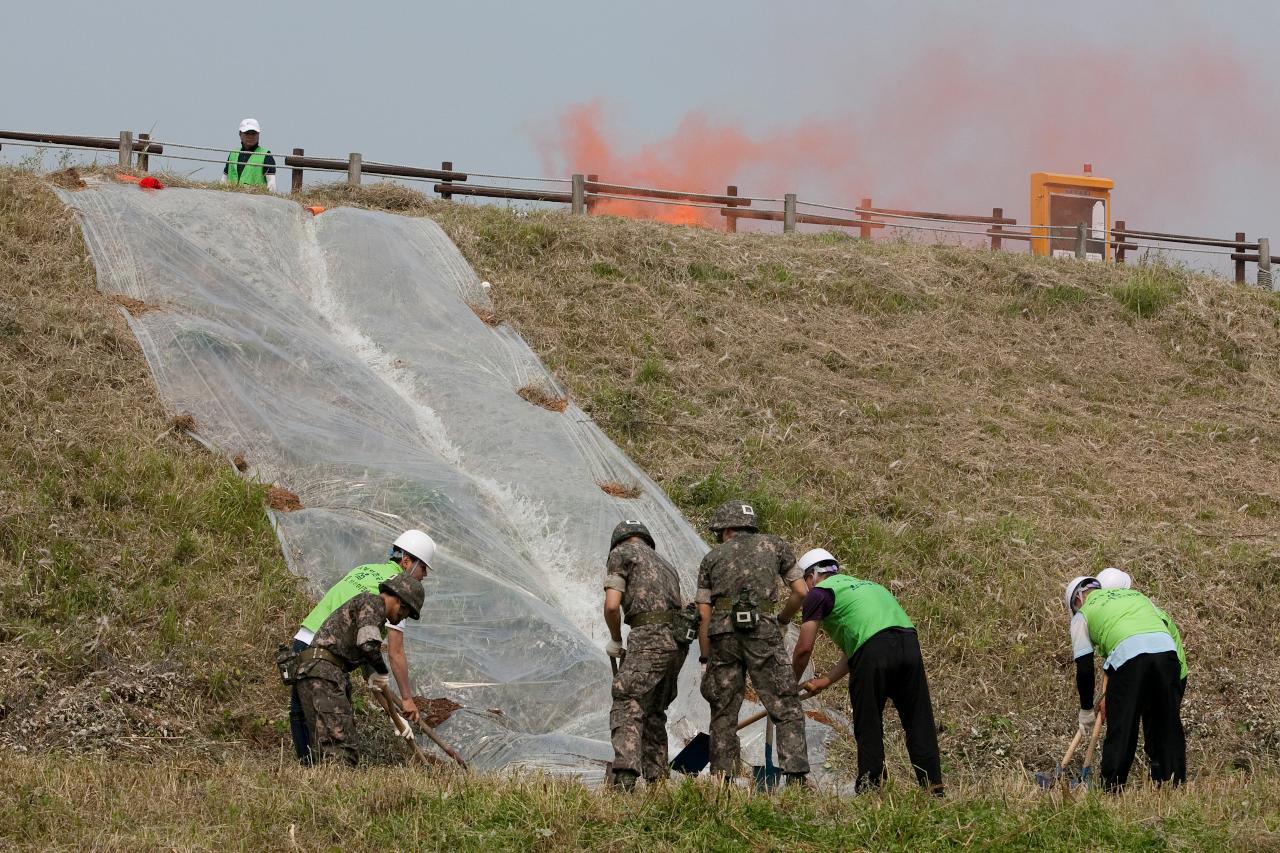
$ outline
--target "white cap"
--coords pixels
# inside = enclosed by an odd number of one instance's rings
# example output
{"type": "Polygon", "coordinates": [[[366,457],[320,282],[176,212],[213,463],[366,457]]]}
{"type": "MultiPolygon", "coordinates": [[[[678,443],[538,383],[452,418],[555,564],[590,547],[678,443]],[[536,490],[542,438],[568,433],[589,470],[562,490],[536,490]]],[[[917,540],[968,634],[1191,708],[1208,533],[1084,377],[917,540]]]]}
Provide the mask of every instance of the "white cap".
{"type": "Polygon", "coordinates": [[[1130,589],[1132,586],[1132,580],[1129,574],[1115,567],[1108,567],[1098,574],[1097,579],[1102,589],[1130,589]]]}
{"type": "Polygon", "coordinates": [[[435,554],[436,546],[433,539],[423,531],[415,529],[410,529],[401,534],[394,542],[393,548],[398,549],[420,560],[430,567],[435,554]]]}
{"type": "Polygon", "coordinates": [[[251,131],[256,132],[262,131],[257,120],[253,118],[244,118],[239,125],[239,132],[243,133],[251,131]]]}
{"type": "Polygon", "coordinates": [[[798,560],[797,565],[802,573],[806,573],[817,564],[830,561],[836,565],[819,567],[815,570],[821,573],[833,573],[839,571],[839,564],[835,557],[824,549],[816,548],[807,552],[798,560]]]}
{"type": "Polygon", "coordinates": [[[1075,611],[1073,604],[1073,600],[1078,589],[1087,583],[1098,584],[1097,579],[1091,576],[1077,576],[1067,583],[1064,596],[1064,602],[1069,613],[1074,615],[1075,611]]]}

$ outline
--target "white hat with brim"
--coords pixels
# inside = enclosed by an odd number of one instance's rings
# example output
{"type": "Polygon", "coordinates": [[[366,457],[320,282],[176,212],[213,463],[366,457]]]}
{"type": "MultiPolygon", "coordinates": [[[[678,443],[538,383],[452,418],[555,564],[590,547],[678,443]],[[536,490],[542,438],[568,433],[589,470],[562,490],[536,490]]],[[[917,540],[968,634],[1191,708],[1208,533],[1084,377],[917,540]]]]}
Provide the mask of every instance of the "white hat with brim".
{"type": "Polygon", "coordinates": [[[257,120],[253,118],[244,118],[239,125],[239,133],[252,132],[260,132],[261,130],[260,126],[257,120]]]}
{"type": "Polygon", "coordinates": [[[839,571],[839,564],[835,557],[825,549],[816,548],[806,552],[797,562],[797,566],[804,574],[813,569],[820,573],[833,573],[839,571]],[[831,563],[831,565],[818,566],[819,563],[831,563]]]}

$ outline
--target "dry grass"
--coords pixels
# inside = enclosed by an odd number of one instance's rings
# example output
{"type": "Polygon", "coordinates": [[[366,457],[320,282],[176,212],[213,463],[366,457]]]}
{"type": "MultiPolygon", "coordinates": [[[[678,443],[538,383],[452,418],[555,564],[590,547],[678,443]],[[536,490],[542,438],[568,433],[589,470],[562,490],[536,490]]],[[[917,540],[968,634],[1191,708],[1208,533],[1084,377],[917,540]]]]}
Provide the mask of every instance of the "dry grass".
{"type": "Polygon", "coordinates": [[[194,428],[193,418],[165,413],[135,340],[115,303],[95,289],[94,273],[72,216],[33,175],[0,170],[0,561],[0,742],[13,748],[86,750],[133,756],[157,752],[208,753],[279,742],[284,709],[266,650],[271,637],[287,637],[305,609],[304,597],[288,572],[263,511],[264,489],[239,479],[226,463],[180,435],[194,428]]]}
{"type": "Polygon", "coordinates": [[[556,394],[544,385],[535,383],[523,386],[516,392],[520,397],[530,403],[553,412],[564,412],[568,405],[568,398],[556,394]]]}
{"type": "Polygon", "coordinates": [[[433,215],[494,288],[496,308],[526,337],[577,400],[697,522],[721,499],[744,494],[763,508],[768,525],[800,548],[829,547],[855,572],[890,585],[922,628],[949,768],[1042,766],[1060,754],[1074,724],[1072,670],[1059,590],[1068,577],[1119,564],[1176,617],[1186,638],[1192,668],[1186,715],[1193,772],[1276,767],[1280,743],[1280,636],[1271,628],[1280,568],[1273,530],[1280,515],[1280,424],[1274,416],[1274,389],[1280,379],[1280,303],[1275,296],[1166,267],[1117,267],[954,248],[862,242],[839,235],[725,235],[646,222],[540,213],[519,217],[501,209],[415,199],[402,188],[354,191],[318,190],[316,198],[433,215]]]}
{"type": "Polygon", "coordinates": [[[24,849],[138,850],[143,849],[556,850],[1015,850],[1276,850],[1276,788],[1239,779],[1199,785],[1179,794],[1140,789],[1115,798],[1063,791],[1045,795],[1026,783],[991,780],[953,785],[948,801],[937,803],[915,791],[892,787],[882,794],[849,799],[787,792],[771,797],[688,782],[634,796],[588,791],[579,785],[537,777],[498,779],[459,774],[450,769],[378,768],[374,771],[298,767],[259,760],[200,765],[162,760],[145,764],[84,759],[16,759],[0,754],[7,785],[0,787],[0,822],[7,840],[24,849]]]}

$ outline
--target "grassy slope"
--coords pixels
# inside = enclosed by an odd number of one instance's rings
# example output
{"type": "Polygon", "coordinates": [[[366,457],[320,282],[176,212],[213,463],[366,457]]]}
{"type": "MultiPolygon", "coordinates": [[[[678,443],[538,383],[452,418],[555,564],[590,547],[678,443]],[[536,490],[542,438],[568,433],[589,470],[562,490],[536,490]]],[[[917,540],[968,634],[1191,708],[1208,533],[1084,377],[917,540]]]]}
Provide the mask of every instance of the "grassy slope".
{"type": "MultiPolygon", "coordinates": [[[[1280,671],[1273,665],[1280,643],[1272,621],[1280,572],[1273,533],[1280,502],[1280,424],[1274,414],[1274,390],[1280,377],[1280,298],[1163,267],[1115,267],[954,248],[865,243],[839,235],[729,235],[651,223],[542,214],[519,218],[497,208],[438,203],[425,207],[412,192],[386,187],[361,193],[364,203],[436,216],[492,288],[498,314],[515,325],[597,420],[697,520],[727,496],[746,495],[763,508],[770,527],[802,549],[824,545],[845,559],[850,569],[890,585],[922,628],[950,774],[1051,763],[1072,731],[1074,691],[1060,590],[1068,577],[1119,564],[1172,613],[1183,629],[1193,666],[1186,715],[1194,773],[1253,767],[1275,772],[1280,741],[1280,671]]],[[[349,198],[342,187],[315,193],[316,200],[349,198]]]]}
{"type": "MultiPolygon", "coordinates": [[[[1257,756],[1273,768],[1272,683],[1245,681],[1274,639],[1248,625],[1263,612],[1269,557],[1264,548],[1276,436],[1262,406],[1276,333],[1269,299],[1150,271],[1120,297],[1144,309],[1171,298],[1153,319],[1140,319],[1110,292],[1133,284],[1115,271],[949,250],[863,245],[840,238],[732,238],[647,224],[510,214],[458,205],[430,207],[494,287],[497,304],[603,424],[696,518],[730,491],[746,492],[797,545],[830,544],[863,571],[894,584],[922,625],[944,719],[954,798],[940,807],[905,792],[846,804],[711,795],[695,785],[655,794],[638,806],[566,786],[427,779],[406,772],[304,775],[257,746],[272,739],[282,711],[262,649],[294,624],[303,606],[261,513],[262,488],[242,483],[224,463],[172,432],[117,308],[97,293],[72,220],[30,176],[0,174],[0,520],[1,739],[105,751],[96,758],[61,752],[27,758],[0,749],[0,834],[32,847],[259,847],[298,845],[503,847],[896,847],[1035,844],[1059,849],[1257,846],[1274,840],[1277,789],[1269,777],[1208,780],[1215,756],[1257,756]],[[1024,756],[1037,767],[1059,748],[1068,697],[1062,623],[1055,606],[1058,575],[1123,558],[1185,624],[1192,649],[1237,631],[1231,669],[1198,668],[1191,698],[1202,778],[1181,795],[1138,792],[1120,801],[1061,802],[1003,782],[966,783],[959,767],[988,768],[1024,756]],[[1210,583],[1212,595],[1176,596],[1176,582],[1210,583]],[[75,735],[85,721],[105,721],[103,734],[75,735]],[[164,725],[181,740],[150,739],[164,725]]],[[[416,195],[369,189],[352,201],[417,213],[426,208],[416,195]]]]}

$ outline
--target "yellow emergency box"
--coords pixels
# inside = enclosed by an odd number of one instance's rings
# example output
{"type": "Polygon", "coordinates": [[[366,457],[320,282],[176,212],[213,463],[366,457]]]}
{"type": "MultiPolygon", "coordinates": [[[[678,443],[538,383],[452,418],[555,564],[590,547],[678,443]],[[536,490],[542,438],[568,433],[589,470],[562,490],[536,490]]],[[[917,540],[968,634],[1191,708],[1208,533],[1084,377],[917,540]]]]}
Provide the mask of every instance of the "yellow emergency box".
{"type": "Polygon", "coordinates": [[[1077,225],[1086,225],[1086,258],[1094,260],[1111,260],[1110,234],[1111,224],[1110,194],[1114,186],[1114,180],[1092,176],[1090,167],[1086,166],[1084,175],[1078,175],[1038,172],[1031,175],[1030,223],[1031,227],[1031,250],[1036,256],[1075,257],[1077,252],[1077,225]]]}

